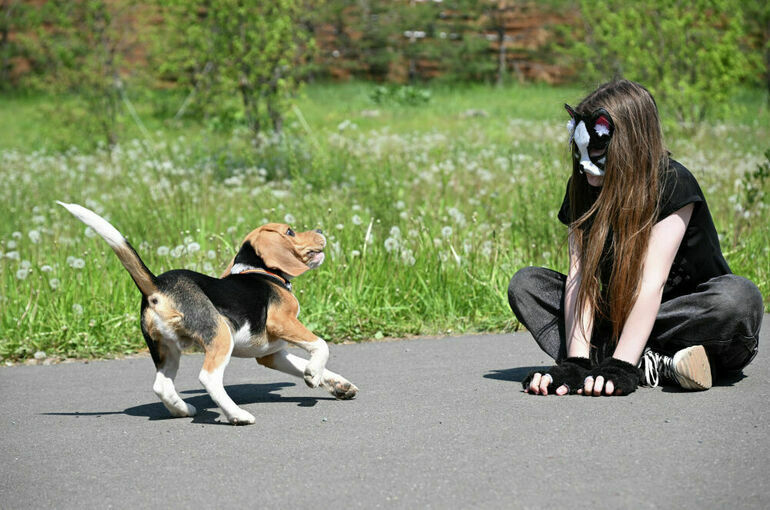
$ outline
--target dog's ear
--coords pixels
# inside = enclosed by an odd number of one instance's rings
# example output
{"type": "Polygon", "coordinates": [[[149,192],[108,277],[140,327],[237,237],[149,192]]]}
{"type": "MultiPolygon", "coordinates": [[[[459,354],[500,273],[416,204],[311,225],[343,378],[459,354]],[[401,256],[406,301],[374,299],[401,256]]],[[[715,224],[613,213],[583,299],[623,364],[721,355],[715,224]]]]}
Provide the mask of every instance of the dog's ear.
{"type": "Polygon", "coordinates": [[[263,230],[256,239],[254,248],[256,252],[263,260],[268,268],[275,268],[292,277],[299,276],[310,269],[298,256],[295,251],[292,243],[286,237],[275,231],[269,230],[263,230]]]}

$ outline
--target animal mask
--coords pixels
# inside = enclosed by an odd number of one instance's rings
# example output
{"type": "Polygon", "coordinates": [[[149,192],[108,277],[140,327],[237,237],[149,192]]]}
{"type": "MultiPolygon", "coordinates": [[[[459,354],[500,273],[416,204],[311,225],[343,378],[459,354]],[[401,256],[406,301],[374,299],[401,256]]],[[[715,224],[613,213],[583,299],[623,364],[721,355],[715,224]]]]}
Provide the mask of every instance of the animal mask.
{"type": "Polygon", "coordinates": [[[565,108],[571,117],[567,125],[570,135],[570,142],[574,141],[578,152],[573,151],[574,157],[578,160],[581,167],[581,173],[585,171],[594,176],[603,176],[605,172],[606,154],[607,148],[614,132],[614,123],[609,113],[603,108],[598,108],[589,115],[581,115],[565,103],[565,108]],[[597,155],[591,156],[591,151],[597,155]]]}

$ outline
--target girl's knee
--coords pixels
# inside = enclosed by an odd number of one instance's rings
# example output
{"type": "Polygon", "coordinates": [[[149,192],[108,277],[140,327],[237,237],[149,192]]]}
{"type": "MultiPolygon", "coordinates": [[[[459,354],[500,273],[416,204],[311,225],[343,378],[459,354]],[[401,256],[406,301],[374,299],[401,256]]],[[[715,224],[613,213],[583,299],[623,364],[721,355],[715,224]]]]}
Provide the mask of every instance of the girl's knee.
{"type": "Polygon", "coordinates": [[[745,325],[747,335],[755,334],[759,329],[762,321],[764,308],[761,292],[753,282],[743,277],[732,275],[726,275],[720,278],[719,292],[712,294],[711,308],[722,321],[742,321],[745,325]]]}
{"type": "Polygon", "coordinates": [[[510,280],[508,288],[508,296],[511,306],[522,296],[530,294],[535,287],[540,268],[532,266],[528,266],[517,271],[510,280]]]}

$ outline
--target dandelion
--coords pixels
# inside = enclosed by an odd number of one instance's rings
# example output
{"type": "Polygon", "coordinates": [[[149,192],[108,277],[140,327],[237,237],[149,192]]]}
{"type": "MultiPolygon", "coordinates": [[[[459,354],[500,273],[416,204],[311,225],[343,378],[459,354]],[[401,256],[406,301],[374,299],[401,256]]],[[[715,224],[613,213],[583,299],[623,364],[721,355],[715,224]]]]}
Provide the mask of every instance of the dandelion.
{"type": "Polygon", "coordinates": [[[82,259],[75,257],[71,256],[67,256],[67,264],[71,267],[77,269],[82,269],[85,265],[85,261],[82,259]]]}
{"type": "Polygon", "coordinates": [[[285,223],[290,224],[290,225],[295,223],[296,221],[294,216],[288,213],[284,216],[284,219],[285,223]]]}
{"type": "Polygon", "coordinates": [[[392,226],[390,230],[390,236],[395,239],[400,239],[401,237],[401,232],[398,226],[392,226]]]}
{"type": "Polygon", "coordinates": [[[30,240],[33,244],[37,244],[39,243],[41,239],[41,235],[39,231],[37,230],[31,230],[28,234],[28,236],[30,240]]]}
{"type": "Polygon", "coordinates": [[[413,266],[416,262],[416,260],[411,249],[406,249],[401,252],[401,258],[403,263],[408,266],[413,266]]]}
{"type": "Polygon", "coordinates": [[[95,231],[90,227],[86,227],[84,231],[85,236],[89,238],[93,238],[97,235],[95,231]]]}
{"type": "Polygon", "coordinates": [[[212,273],[214,270],[213,265],[209,262],[205,262],[203,265],[203,270],[207,273],[212,273]]]}
{"type": "Polygon", "coordinates": [[[447,238],[449,238],[452,234],[452,228],[449,226],[445,226],[441,229],[441,233],[442,237],[447,238]]]}
{"type": "Polygon", "coordinates": [[[11,234],[14,239],[21,239],[22,237],[22,233],[18,231],[15,231],[11,234]]]}
{"type": "Polygon", "coordinates": [[[82,305],[76,303],[72,305],[72,310],[75,315],[82,315],[83,313],[83,309],[82,305]]]}
{"type": "Polygon", "coordinates": [[[213,250],[208,250],[206,254],[206,256],[208,259],[212,259],[212,260],[216,258],[216,252],[213,250]]]}
{"type": "Polygon", "coordinates": [[[362,253],[358,250],[352,250],[351,253],[351,257],[354,258],[359,257],[361,254],[362,253]]]}
{"type": "Polygon", "coordinates": [[[338,230],[342,230],[344,229],[344,225],[340,223],[335,226],[335,228],[338,230]]]}
{"type": "Polygon", "coordinates": [[[201,248],[198,242],[192,242],[188,244],[186,248],[188,253],[194,253],[199,252],[201,248]]]}
{"type": "Polygon", "coordinates": [[[178,258],[182,256],[184,252],[185,247],[182,245],[178,245],[170,251],[170,255],[174,258],[178,258]]]}
{"type": "Polygon", "coordinates": [[[40,267],[40,270],[45,273],[49,273],[53,271],[53,267],[49,265],[44,265],[40,267]]]}
{"type": "Polygon", "coordinates": [[[40,215],[34,215],[32,219],[33,223],[38,224],[42,224],[46,222],[46,220],[44,216],[40,215]]]}
{"type": "Polygon", "coordinates": [[[363,222],[359,215],[354,215],[351,219],[354,225],[361,225],[363,222]]]}
{"type": "Polygon", "coordinates": [[[29,274],[29,269],[20,269],[16,271],[16,278],[20,280],[25,280],[29,274]]]}
{"type": "Polygon", "coordinates": [[[384,246],[387,252],[390,253],[395,250],[399,249],[399,244],[398,240],[392,237],[388,237],[384,242],[384,246]]]}
{"type": "Polygon", "coordinates": [[[14,249],[18,246],[17,245],[16,241],[10,240],[6,242],[6,248],[13,250],[14,249]]]}
{"type": "Polygon", "coordinates": [[[162,256],[167,256],[169,253],[169,247],[165,246],[159,246],[157,250],[157,255],[162,256]]]}
{"type": "Polygon", "coordinates": [[[55,278],[53,278],[49,280],[49,284],[52,290],[57,290],[60,286],[61,283],[59,279],[55,278]]]}
{"type": "Polygon", "coordinates": [[[184,244],[189,244],[193,242],[193,238],[190,236],[186,236],[183,241],[184,244]]]}
{"type": "Polygon", "coordinates": [[[20,263],[20,267],[23,269],[30,269],[32,265],[30,261],[28,260],[22,260],[20,263]]]}

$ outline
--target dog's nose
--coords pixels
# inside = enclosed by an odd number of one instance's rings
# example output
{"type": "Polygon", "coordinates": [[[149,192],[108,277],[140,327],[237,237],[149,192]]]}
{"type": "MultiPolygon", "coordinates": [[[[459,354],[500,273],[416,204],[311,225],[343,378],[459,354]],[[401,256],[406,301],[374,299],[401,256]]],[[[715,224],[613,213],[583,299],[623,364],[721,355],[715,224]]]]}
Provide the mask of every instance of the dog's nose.
{"type": "Polygon", "coordinates": [[[319,234],[323,234],[323,231],[320,229],[315,229],[315,232],[319,234]]]}

